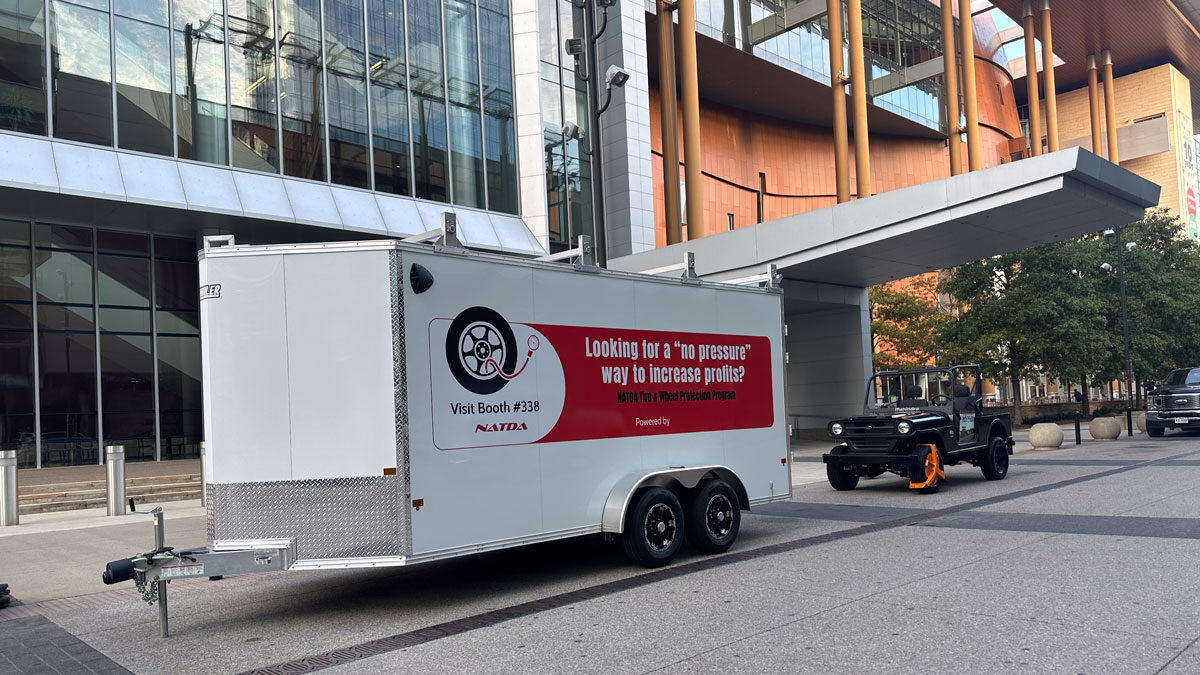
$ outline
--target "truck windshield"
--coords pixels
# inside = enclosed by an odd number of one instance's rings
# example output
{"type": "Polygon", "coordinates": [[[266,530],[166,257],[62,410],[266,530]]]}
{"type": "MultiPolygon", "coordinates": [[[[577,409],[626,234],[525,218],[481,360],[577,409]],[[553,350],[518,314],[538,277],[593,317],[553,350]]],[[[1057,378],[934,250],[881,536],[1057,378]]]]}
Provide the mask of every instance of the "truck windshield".
{"type": "Polygon", "coordinates": [[[931,407],[949,405],[952,401],[954,379],[949,371],[938,370],[907,373],[879,374],[873,377],[868,386],[866,403],[868,409],[889,409],[931,407]]]}
{"type": "Polygon", "coordinates": [[[1172,371],[1163,383],[1168,386],[1185,386],[1200,385],[1200,368],[1183,369],[1172,371]]]}

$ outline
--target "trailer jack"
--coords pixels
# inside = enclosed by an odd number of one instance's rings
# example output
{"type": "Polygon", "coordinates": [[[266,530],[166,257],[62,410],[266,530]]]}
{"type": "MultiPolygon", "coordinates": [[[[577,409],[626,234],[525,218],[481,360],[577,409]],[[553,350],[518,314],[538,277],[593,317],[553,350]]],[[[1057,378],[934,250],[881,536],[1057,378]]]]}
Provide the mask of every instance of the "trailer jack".
{"type": "Polygon", "coordinates": [[[151,515],[154,520],[154,550],[145,553],[107,563],[101,578],[105,584],[114,584],[131,580],[144,601],[151,606],[157,604],[162,638],[169,637],[167,586],[171,579],[208,576],[221,577],[227,575],[286,570],[295,561],[295,548],[293,540],[266,540],[253,542],[243,547],[218,550],[203,548],[180,551],[165,545],[164,513],[160,506],[148,511],[137,511],[133,499],[129,499],[129,512],[138,514],[151,515]]]}

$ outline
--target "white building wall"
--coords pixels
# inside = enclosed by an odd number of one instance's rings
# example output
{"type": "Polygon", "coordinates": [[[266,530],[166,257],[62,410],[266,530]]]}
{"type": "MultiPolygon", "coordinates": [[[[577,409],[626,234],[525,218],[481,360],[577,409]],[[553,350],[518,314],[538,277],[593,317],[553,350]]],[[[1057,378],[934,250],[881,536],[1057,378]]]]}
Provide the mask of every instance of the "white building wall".
{"type": "Polygon", "coordinates": [[[522,219],[544,249],[549,247],[546,183],[540,93],[538,19],[538,0],[511,0],[514,80],[514,96],[518,150],[518,167],[521,213],[522,219]]]}

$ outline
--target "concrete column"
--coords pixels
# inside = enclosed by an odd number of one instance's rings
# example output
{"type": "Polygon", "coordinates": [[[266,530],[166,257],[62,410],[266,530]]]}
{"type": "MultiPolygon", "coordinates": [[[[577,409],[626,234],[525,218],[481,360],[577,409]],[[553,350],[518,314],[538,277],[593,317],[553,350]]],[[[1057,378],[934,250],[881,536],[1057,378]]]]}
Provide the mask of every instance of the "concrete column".
{"type": "Polygon", "coordinates": [[[833,130],[835,158],[835,170],[837,203],[843,203],[850,200],[848,123],[847,118],[845,87],[846,80],[843,59],[843,44],[841,0],[827,0],[828,11],[831,75],[831,86],[833,109],[833,130]]]}
{"type": "Polygon", "coordinates": [[[943,58],[944,62],[947,132],[951,175],[958,175],[962,173],[961,149],[961,139],[958,83],[957,52],[953,16],[953,4],[948,1],[942,1],[941,8],[944,51],[943,58]]]}
{"type": "Polygon", "coordinates": [[[959,0],[960,46],[963,62],[963,79],[969,170],[974,171],[982,168],[978,121],[978,109],[975,74],[973,27],[971,9],[971,0],[959,0]]]}
{"type": "Polygon", "coordinates": [[[867,116],[867,95],[866,88],[868,76],[865,65],[863,38],[861,0],[847,0],[847,26],[849,35],[850,74],[854,124],[854,131],[857,191],[857,197],[861,199],[872,195],[870,174],[869,135],[867,116]]]}
{"type": "Polygon", "coordinates": [[[1045,79],[1045,88],[1047,119],[1047,136],[1048,148],[1051,153],[1059,150],[1059,141],[1053,47],[1050,12],[1050,0],[1041,0],[1040,14],[1042,33],[1043,74],[1045,79]]]}
{"type": "Polygon", "coordinates": [[[1115,164],[1119,164],[1119,159],[1115,102],[1115,85],[1113,79],[1112,60],[1110,51],[1105,49],[1102,56],[1104,83],[1105,116],[1109,157],[1109,161],[1115,164]]]}
{"type": "Polygon", "coordinates": [[[664,190],[663,195],[667,245],[682,242],[681,219],[681,200],[679,184],[677,90],[676,75],[673,13],[675,6],[663,0],[658,0],[657,11],[659,46],[659,88],[664,190]]]}
{"type": "Polygon", "coordinates": [[[1099,156],[1103,154],[1102,146],[1101,117],[1096,59],[1094,55],[1089,55],[1087,60],[1088,72],[1088,83],[1089,105],[1091,137],[1091,151],[1099,156]]]}
{"type": "Polygon", "coordinates": [[[1042,153],[1040,97],[1038,82],[1038,64],[1033,6],[1032,0],[1024,0],[1023,5],[1022,25],[1024,32],[1025,58],[1027,85],[1027,92],[1031,156],[1038,156],[1042,153]]]}
{"type": "Polygon", "coordinates": [[[701,138],[698,87],[698,70],[695,28],[695,0],[678,0],[680,36],[679,51],[679,72],[682,94],[685,170],[687,193],[687,227],[689,240],[702,237],[704,233],[702,167],[700,149],[701,138]]]}

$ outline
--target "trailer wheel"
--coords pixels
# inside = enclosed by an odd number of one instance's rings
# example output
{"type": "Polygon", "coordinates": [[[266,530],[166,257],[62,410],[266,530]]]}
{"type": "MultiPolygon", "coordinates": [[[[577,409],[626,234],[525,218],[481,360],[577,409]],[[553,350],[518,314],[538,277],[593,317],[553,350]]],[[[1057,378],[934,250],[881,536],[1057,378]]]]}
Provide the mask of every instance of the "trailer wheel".
{"type": "Polygon", "coordinates": [[[717,479],[703,481],[691,500],[685,521],[688,541],[700,552],[706,554],[722,553],[730,548],[737,537],[740,527],[740,507],[738,498],[732,487],[724,481],[717,479]]]}
{"type": "Polygon", "coordinates": [[[987,480],[999,480],[1006,477],[1009,466],[1009,461],[1007,444],[1002,437],[993,437],[981,458],[980,469],[987,480]]]}
{"type": "Polygon", "coordinates": [[[660,487],[653,487],[640,491],[628,515],[622,541],[625,553],[633,563],[646,567],[659,567],[671,563],[682,545],[685,519],[679,499],[670,491],[660,487]]]}

